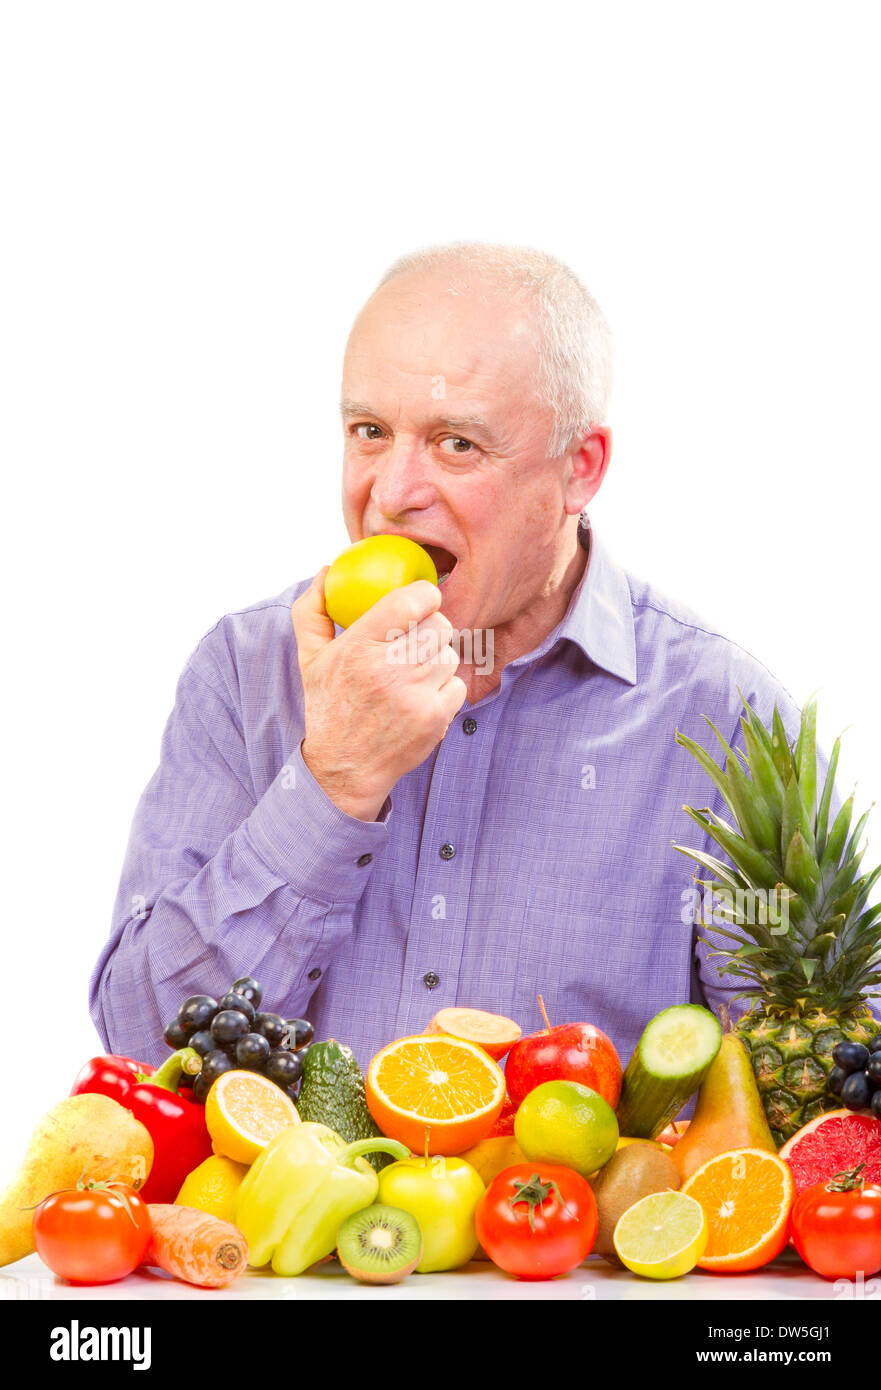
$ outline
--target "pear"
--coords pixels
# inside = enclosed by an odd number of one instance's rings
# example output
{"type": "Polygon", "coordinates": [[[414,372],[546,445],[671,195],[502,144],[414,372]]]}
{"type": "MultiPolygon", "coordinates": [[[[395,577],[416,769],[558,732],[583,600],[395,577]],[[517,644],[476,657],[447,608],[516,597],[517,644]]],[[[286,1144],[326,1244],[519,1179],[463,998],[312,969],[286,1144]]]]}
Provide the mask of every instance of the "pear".
{"type": "Polygon", "coordinates": [[[100,1093],[84,1093],[65,1098],[46,1113],[36,1127],[17,1178],[0,1198],[0,1267],[12,1263],[34,1251],[33,1218],[35,1207],[56,1191],[75,1189],[80,1178],[121,1182],[138,1188],[145,1182],[154,1158],[154,1143],[146,1127],[118,1102],[100,1093]]]}
{"type": "Polygon", "coordinates": [[[721,1153],[740,1148],[751,1148],[776,1153],[776,1147],[771,1134],[747,1049],[733,1033],[725,1033],[719,1051],[700,1086],[695,1112],[686,1132],[670,1153],[683,1183],[704,1163],[721,1153]]]}

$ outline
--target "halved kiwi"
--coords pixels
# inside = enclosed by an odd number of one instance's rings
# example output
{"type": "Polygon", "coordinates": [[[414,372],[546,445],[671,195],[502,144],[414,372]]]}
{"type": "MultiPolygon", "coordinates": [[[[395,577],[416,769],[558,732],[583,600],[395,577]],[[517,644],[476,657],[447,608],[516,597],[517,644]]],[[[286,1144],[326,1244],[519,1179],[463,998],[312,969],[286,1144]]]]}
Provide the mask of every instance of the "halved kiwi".
{"type": "Polygon", "coordinates": [[[402,1281],[414,1270],[421,1260],[423,1251],[423,1236],[417,1221],[410,1213],[391,1206],[375,1204],[348,1217],[337,1234],[337,1252],[340,1262],[353,1277],[368,1284],[390,1284],[402,1281]]]}

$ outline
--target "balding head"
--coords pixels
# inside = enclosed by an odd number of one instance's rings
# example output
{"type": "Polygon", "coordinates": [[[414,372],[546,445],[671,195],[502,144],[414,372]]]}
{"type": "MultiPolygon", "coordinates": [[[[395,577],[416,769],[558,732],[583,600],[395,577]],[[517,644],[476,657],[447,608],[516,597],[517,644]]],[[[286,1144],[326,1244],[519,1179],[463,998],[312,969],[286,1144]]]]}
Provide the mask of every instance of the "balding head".
{"type": "Polygon", "coordinates": [[[537,353],[536,397],[552,411],[554,423],[547,450],[553,457],[562,454],[591,427],[607,421],[612,381],[612,346],[609,328],[599,306],[577,276],[562,262],[543,252],[529,248],[486,243],[460,243],[429,247],[400,257],[383,273],[376,292],[393,280],[404,277],[418,283],[419,277],[443,281],[445,293],[452,297],[471,296],[484,299],[493,292],[514,311],[520,307],[533,334],[537,353]]]}

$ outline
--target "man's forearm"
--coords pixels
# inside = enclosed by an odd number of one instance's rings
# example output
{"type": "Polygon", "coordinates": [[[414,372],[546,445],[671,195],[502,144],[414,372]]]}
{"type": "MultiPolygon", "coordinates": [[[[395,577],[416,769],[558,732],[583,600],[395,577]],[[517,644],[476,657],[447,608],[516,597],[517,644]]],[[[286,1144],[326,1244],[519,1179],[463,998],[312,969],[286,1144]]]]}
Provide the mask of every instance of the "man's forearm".
{"type": "MultiPolygon", "coordinates": [[[[163,1030],[188,994],[205,992],[220,997],[241,974],[256,974],[263,984],[266,1006],[289,1014],[302,1014],[336,951],[352,930],[356,906],[368,881],[373,857],[384,847],[389,833],[383,822],[365,823],[354,820],[331,804],[296,753],[251,813],[225,840],[210,859],[189,878],[176,871],[167,882],[158,885],[142,811],[136,818],[116,906],[114,930],[92,974],[90,1010],[105,1047],[151,1062],[164,1054],[163,1030]]],[[[175,859],[178,871],[186,857],[184,851],[175,859]]]]}

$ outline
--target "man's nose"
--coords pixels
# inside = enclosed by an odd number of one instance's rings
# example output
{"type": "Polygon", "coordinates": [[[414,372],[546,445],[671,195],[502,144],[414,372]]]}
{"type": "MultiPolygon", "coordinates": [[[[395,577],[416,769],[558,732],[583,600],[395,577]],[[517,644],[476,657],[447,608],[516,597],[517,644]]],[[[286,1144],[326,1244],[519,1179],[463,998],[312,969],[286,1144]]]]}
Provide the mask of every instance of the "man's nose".
{"type": "Polygon", "coordinates": [[[433,501],[434,491],[429,474],[428,461],[417,440],[398,436],[378,462],[370,496],[375,507],[386,518],[393,519],[409,511],[424,509],[433,501]]]}

